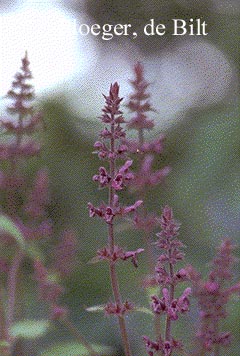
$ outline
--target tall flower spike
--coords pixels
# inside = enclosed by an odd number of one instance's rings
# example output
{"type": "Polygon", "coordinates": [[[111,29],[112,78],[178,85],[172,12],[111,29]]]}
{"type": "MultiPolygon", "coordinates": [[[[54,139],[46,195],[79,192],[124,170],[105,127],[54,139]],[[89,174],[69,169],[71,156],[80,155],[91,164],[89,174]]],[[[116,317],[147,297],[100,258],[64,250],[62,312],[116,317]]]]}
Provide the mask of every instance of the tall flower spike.
{"type": "Polygon", "coordinates": [[[109,95],[105,97],[105,105],[103,109],[103,113],[100,119],[106,126],[100,133],[101,141],[97,141],[94,146],[97,149],[99,158],[108,160],[109,164],[108,168],[101,166],[97,175],[93,175],[93,180],[99,183],[100,188],[108,188],[108,203],[102,203],[99,207],[95,207],[90,202],[88,205],[90,217],[98,216],[107,224],[108,234],[108,245],[97,252],[97,257],[93,260],[98,261],[106,260],[109,264],[110,276],[114,301],[107,304],[104,311],[108,314],[115,314],[118,318],[122,340],[126,356],[132,356],[125,321],[125,314],[134,308],[131,302],[122,303],[116,270],[116,263],[121,260],[123,261],[130,260],[136,268],[138,265],[138,255],[144,251],[140,248],[135,251],[125,251],[115,243],[115,238],[114,223],[116,218],[120,216],[124,216],[136,211],[138,207],[142,204],[142,200],[138,200],[132,205],[125,207],[120,205],[117,192],[124,189],[134,177],[133,173],[130,171],[133,161],[126,158],[127,146],[120,142],[125,136],[125,132],[122,127],[125,120],[120,109],[120,104],[122,100],[119,96],[119,85],[115,82],[110,88],[109,95]],[[117,161],[122,158],[126,159],[123,165],[117,166],[117,161]]]}
{"type": "Polygon", "coordinates": [[[8,98],[12,100],[12,104],[8,108],[8,112],[15,116],[14,120],[5,120],[1,122],[2,126],[11,138],[7,143],[2,146],[0,157],[8,161],[8,169],[2,175],[1,189],[6,192],[7,208],[6,213],[11,215],[22,232],[26,240],[37,239],[51,235],[52,231],[51,224],[48,218],[46,208],[49,202],[48,181],[48,176],[46,170],[40,170],[37,174],[35,184],[29,189],[27,182],[23,175],[22,164],[28,159],[35,156],[39,153],[41,146],[36,140],[30,137],[42,126],[42,114],[34,112],[32,101],[34,98],[34,90],[30,82],[32,75],[29,67],[30,63],[26,52],[19,72],[16,73],[12,86],[7,95],[8,98]]]}
{"type": "MultiPolygon", "coordinates": [[[[145,132],[154,128],[154,121],[149,116],[149,112],[154,110],[150,101],[150,94],[148,91],[149,83],[145,80],[144,73],[144,68],[142,64],[138,62],[134,67],[134,79],[130,81],[133,88],[133,92],[130,96],[127,106],[132,114],[130,119],[127,124],[127,129],[134,129],[137,133],[137,139],[123,140],[123,144],[127,146],[130,153],[134,154],[137,162],[137,168],[134,174],[134,178],[130,183],[130,191],[136,194],[137,199],[142,199],[146,197],[148,192],[155,186],[163,182],[170,171],[170,167],[166,166],[154,171],[153,166],[156,156],[162,154],[164,147],[164,136],[160,135],[155,139],[146,141],[146,137],[145,132]]],[[[146,210],[143,206],[135,215],[134,222],[137,229],[142,231],[145,244],[148,263],[148,275],[144,278],[143,285],[146,288],[156,285],[155,277],[153,274],[155,263],[153,248],[151,239],[151,235],[158,225],[159,220],[156,215],[146,210]]],[[[160,325],[159,315],[155,315],[155,330],[156,338],[159,339],[160,325]]]]}
{"type": "MultiPolygon", "coordinates": [[[[12,86],[6,96],[11,102],[7,108],[12,118],[1,118],[1,126],[4,130],[7,138],[0,146],[0,161],[5,161],[2,167],[0,187],[2,191],[2,212],[11,218],[18,227],[27,243],[28,239],[40,238],[47,235],[49,231],[48,222],[44,219],[33,220],[24,210],[24,206],[27,198],[25,193],[28,191],[29,183],[24,175],[23,167],[30,157],[36,156],[39,152],[40,146],[30,135],[36,132],[40,125],[42,118],[40,114],[34,114],[33,107],[31,103],[34,98],[34,91],[33,86],[29,82],[32,76],[29,66],[29,61],[26,52],[25,54],[20,71],[16,73],[12,86]]],[[[10,332],[15,316],[15,310],[18,276],[18,272],[20,268],[25,254],[23,250],[17,245],[15,240],[9,236],[9,243],[15,246],[12,250],[15,254],[8,266],[6,282],[6,320],[5,325],[7,340],[11,349],[13,340],[10,332]]]]}
{"type": "Polygon", "coordinates": [[[164,316],[166,321],[165,326],[165,332],[163,336],[160,332],[156,341],[151,341],[148,337],[144,336],[145,343],[148,354],[153,356],[157,351],[161,351],[161,355],[166,356],[171,356],[176,349],[183,349],[183,345],[182,342],[175,340],[172,335],[172,322],[177,321],[180,315],[189,311],[190,302],[189,297],[191,294],[191,288],[186,288],[179,297],[175,297],[176,287],[178,284],[189,280],[189,274],[186,268],[182,268],[177,271],[175,267],[179,261],[184,261],[184,255],[181,249],[183,245],[177,237],[179,232],[180,225],[174,220],[172,209],[167,206],[165,206],[162,213],[160,221],[162,231],[156,235],[160,238],[155,245],[162,250],[155,269],[155,278],[161,290],[161,295],[151,295],[151,306],[152,310],[155,315],[164,316]]]}
{"type": "MultiPolygon", "coordinates": [[[[48,215],[47,205],[49,204],[48,177],[46,170],[42,169],[37,172],[35,179],[31,182],[25,175],[24,169],[30,158],[36,156],[39,152],[41,147],[35,138],[37,130],[42,127],[42,114],[34,112],[32,101],[34,97],[33,87],[29,82],[32,76],[29,66],[30,64],[26,52],[20,70],[16,75],[7,96],[12,102],[7,111],[14,117],[1,120],[1,125],[5,132],[8,139],[5,143],[0,144],[0,161],[4,161],[3,170],[0,174],[0,188],[3,192],[2,212],[12,218],[25,240],[26,252],[29,240],[36,240],[51,236],[53,232],[52,225],[48,215]]],[[[65,325],[86,348],[91,356],[96,356],[95,352],[79,333],[69,319],[67,308],[58,304],[63,290],[57,279],[71,272],[75,258],[76,239],[73,233],[69,231],[65,231],[61,242],[55,250],[55,259],[48,270],[38,258],[34,262],[35,278],[38,283],[39,296],[50,308],[50,318],[64,321],[65,325]]],[[[0,300],[0,335],[1,341],[8,343],[8,349],[4,354],[1,346],[1,355],[8,356],[13,352],[12,347],[15,340],[10,333],[15,317],[15,310],[16,298],[22,298],[21,293],[18,293],[18,273],[25,253],[12,237],[10,233],[6,235],[1,233],[1,243],[11,244],[10,255],[16,250],[15,255],[11,261],[0,258],[0,272],[6,273],[6,292],[1,295],[5,300],[0,300]],[[2,310],[6,301],[6,313],[2,310]]],[[[23,300],[18,300],[20,306],[23,300]]]]}
{"type": "Polygon", "coordinates": [[[40,127],[42,116],[38,113],[33,113],[33,107],[31,103],[34,98],[34,90],[29,81],[33,78],[29,66],[30,63],[26,51],[25,56],[22,60],[22,65],[19,72],[17,72],[12,83],[12,87],[8,92],[6,97],[13,101],[8,107],[8,112],[13,115],[14,119],[1,119],[1,125],[5,130],[5,131],[11,138],[5,143],[0,145],[0,160],[9,162],[9,173],[2,172],[2,177],[0,186],[6,193],[6,199],[7,213],[13,216],[17,213],[19,201],[21,201],[21,193],[25,191],[24,182],[21,171],[21,163],[25,160],[38,154],[40,150],[40,145],[32,139],[27,137],[36,131],[40,127]]]}

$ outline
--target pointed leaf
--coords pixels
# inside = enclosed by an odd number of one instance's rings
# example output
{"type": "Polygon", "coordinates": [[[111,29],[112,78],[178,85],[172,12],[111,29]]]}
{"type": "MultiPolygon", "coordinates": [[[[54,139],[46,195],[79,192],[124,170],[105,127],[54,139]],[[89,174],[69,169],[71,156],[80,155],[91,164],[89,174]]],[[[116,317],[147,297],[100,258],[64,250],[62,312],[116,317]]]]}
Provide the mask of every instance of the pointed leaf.
{"type": "Polygon", "coordinates": [[[10,218],[5,215],[0,215],[0,230],[10,234],[16,241],[23,250],[25,249],[25,241],[23,236],[19,229],[10,218]]]}
{"type": "Polygon", "coordinates": [[[153,312],[148,308],[144,307],[135,307],[134,310],[135,311],[147,314],[153,316],[153,312]]]}
{"type": "Polygon", "coordinates": [[[96,305],[98,306],[94,306],[86,308],[86,311],[91,312],[100,312],[104,311],[105,305],[96,305]]]}
{"type": "Polygon", "coordinates": [[[95,264],[101,262],[106,262],[102,259],[98,259],[100,258],[96,256],[96,257],[91,258],[87,263],[88,264],[95,264]]]}

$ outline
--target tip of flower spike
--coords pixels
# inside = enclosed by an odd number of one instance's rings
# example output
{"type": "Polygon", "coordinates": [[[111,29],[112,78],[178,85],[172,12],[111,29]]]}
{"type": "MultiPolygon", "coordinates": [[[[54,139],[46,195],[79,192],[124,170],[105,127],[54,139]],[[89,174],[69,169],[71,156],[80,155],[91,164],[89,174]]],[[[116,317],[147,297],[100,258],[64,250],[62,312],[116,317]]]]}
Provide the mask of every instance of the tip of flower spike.
{"type": "Polygon", "coordinates": [[[120,85],[119,87],[119,85],[116,81],[113,85],[112,83],[110,89],[110,94],[112,94],[114,96],[118,96],[119,92],[120,85]]]}
{"type": "Polygon", "coordinates": [[[23,58],[22,59],[23,67],[25,67],[29,65],[30,63],[29,59],[28,58],[28,52],[29,51],[25,50],[25,54],[23,58]]]}

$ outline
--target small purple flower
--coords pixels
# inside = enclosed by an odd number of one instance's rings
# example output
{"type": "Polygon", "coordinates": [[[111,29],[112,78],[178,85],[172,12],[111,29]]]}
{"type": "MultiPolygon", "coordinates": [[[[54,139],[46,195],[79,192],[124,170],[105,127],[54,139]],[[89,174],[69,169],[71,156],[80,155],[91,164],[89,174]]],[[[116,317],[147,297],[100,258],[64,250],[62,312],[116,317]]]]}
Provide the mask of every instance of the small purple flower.
{"type": "Polygon", "coordinates": [[[120,247],[116,245],[114,246],[114,250],[111,254],[110,248],[108,247],[104,247],[104,248],[97,251],[97,258],[100,260],[108,260],[114,262],[115,262],[120,259],[123,259],[125,254],[123,249],[120,247]]]}
{"type": "Polygon", "coordinates": [[[121,190],[124,188],[126,183],[134,178],[134,177],[133,173],[129,172],[129,169],[133,162],[134,161],[129,160],[127,161],[126,161],[122,167],[120,167],[116,175],[113,180],[112,185],[113,188],[117,191],[117,190],[121,190]]]}
{"type": "Polygon", "coordinates": [[[110,175],[108,174],[106,169],[104,167],[100,167],[99,170],[99,174],[93,176],[93,180],[99,182],[100,187],[104,187],[108,185],[111,179],[110,175]]]}
{"type": "Polygon", "coordinates": [[[125,252],[123,258],[121,259],[126,260],[130,258],[132,263],[133,263],[134,267],[138,268],[138,259],[137,259],[139,254],[145,251],[143,250],[145,249],[140,248],[135,251],[129,251],[125,252]]]}
{"type": "Polygon", "coordinates": [[[157,297],[159,296],[153,295],[151,297],[151,307],[154,313],[159,314],[163,314],[161,313],[166,312],[167,308],[166,302],[164,297],[162,298],[157,297]]]}

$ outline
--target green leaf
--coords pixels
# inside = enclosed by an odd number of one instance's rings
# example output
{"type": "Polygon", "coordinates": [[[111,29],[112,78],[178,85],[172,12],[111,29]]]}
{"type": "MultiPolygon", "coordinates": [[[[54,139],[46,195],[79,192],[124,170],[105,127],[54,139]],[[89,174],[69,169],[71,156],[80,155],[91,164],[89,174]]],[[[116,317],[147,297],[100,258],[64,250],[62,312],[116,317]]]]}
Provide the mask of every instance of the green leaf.
{"type": "Polygon", "coordinates": [[[95,264],[101,262],[105,262],[105,261],[100,259],[96,256],[97,257],[94,257],[87,262],[87,264],[95,264]]]}
{"type": "Polygon", "coordinates": [[[14,324],[11,329],[11,333],[13,337],[18,338],[32,339],[40,337],[44,335],[48,330],[50,326],[50,322],[46,320],[32,320],[28,319],[30,320],[25,320],[14,323],[14,324]]]}
{"type": "Polygon", "coordinates": [[[42,260],[45,258],[44,257],[36,242],[32,242],[26,243],[22,234],[20,230],[14,222],[10,218],[5,215],[0,215],[0,232],[1,230],[9,234],[14,238],[21,249],[24,250],[29,257],[35,259],[37,258],[42,260]]]}
{"type": "Polygon", "coordinates": [[[91,312],[100,312],[104,311],[105,305],[96,305],[98,306],[94,306],[86,308],[86,311],[91,312]]]}
{"type": "MultiPolygon", "coordinates": [[[[153,316],[153,315],[152,311],[148,308],[144,307],[136,307],[136,305],[132,311],[134,312],[134,311],[143,313],[153,316]]],[[[103,312],[105,307],[104,305],[97,305],[99,306],[94,306],[86,308],[86,311],[91,312],[103,312]]]]}
{"type": "MultiPolygon", "coordinates": [[[[41,356],[86,356],[90,355],[89,351],[82,344],[78,343],[74,342],[76,343],[58,344],[54,346],[53,346],[46,350],[39,354],[41,356]]],[[[91,345],[94,350],[95,350],[97,355],[100,356],[107,356],[114,355],[112,348],[110,347],[94,344],[91,345]]]]}
{"type": "Polygon", "coordinates": [[[21,249],[25,250],[25,243],[24,238],[22,234],[19,229],[10,218],[5,215],[0,215],[0,230],[1,230],[8,233],[15,238],[16,242],[18,243],[21,248],[21,249]]]}

